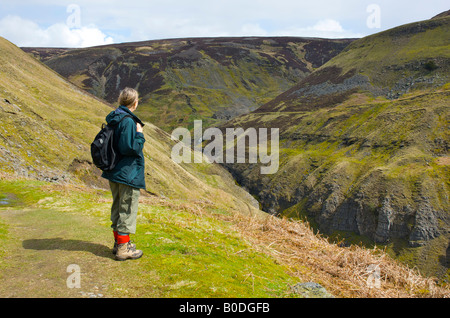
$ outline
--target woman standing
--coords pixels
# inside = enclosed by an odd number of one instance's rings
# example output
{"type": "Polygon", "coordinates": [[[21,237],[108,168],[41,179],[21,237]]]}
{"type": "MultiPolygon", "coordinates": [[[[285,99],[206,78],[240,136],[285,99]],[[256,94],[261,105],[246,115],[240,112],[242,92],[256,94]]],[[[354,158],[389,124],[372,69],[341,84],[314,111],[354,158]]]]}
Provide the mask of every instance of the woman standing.
{"type": "Polygon", "coordinates": [[[119,161],[113,170],[103,172],[102,177],[108,179],[113,197],[113,201],[111,209],[111,217],[112,225],[115,241],[113,252],[116,260],[139,259],[143,254],[142,250],[137,250],[135,244],[131,243],[129,235],[135,233],[140,189],[145,189],[145,183],[143,147],[145,142],[143,131],[144,124],[137,116],[133,114],[138,105],[138,92],[131,88],[125,88],[120,94],[118,101],[120,106],[115,110],[108,114],[106,118],[107,123],[115,126],[114,137],[114,147],[118,150],[120,157],[119,161]]]}

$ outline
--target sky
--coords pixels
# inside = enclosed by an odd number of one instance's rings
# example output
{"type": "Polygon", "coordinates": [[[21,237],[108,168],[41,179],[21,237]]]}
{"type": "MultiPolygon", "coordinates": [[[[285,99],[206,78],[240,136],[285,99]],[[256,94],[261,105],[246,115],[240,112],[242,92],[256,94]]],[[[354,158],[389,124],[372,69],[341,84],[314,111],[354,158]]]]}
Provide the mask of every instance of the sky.
{"type": "Polygon", "coordinates": [[[253,36],[287,36],[333,38],[359,38],[404,24],[428,19],[442,12],[450,9],[450,2],[446,0],[412,0],[406,1],[380,0],[228,0],[93,0],[0,0],[0,35],[20,47],[86,47],[116,43],[162,39],[190,37],[253,36]]]}

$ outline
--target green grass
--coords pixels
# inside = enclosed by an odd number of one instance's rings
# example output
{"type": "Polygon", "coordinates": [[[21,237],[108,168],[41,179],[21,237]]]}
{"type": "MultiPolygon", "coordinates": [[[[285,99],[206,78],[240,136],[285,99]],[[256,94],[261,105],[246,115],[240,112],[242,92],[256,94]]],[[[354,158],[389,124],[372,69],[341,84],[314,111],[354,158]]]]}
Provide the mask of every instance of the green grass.
{"type": "MultiPolygon", "coordinates": [[[[289,275],[289,268],[279,264],[271,257],[258,251],[233,227],[232,223],[220,217],[227,212],[213,207],[199,207],[194,204],[176,206],[157,203],[149,203],[144,200],[139,206],[137,233],[131,237],[139,248],[144,251],[144,255],[139,261],[115,262],[110,255],[88,271],[98,273],[109,285],[107,296],[118,297],[280,297],[292,297],[289,286],[295,284],[299,280],[289,275]],[[114,271],[120,271],[120,276],[116,275],[114,271]]],[[[112,234],[109,227],[110,192],[74,186],[60,186],[48,183],[24,180],[20,181],[0,180],[0,193],[7,193],[17,197],[17,204],[0,207],[0,237],[5,246],[9,246],[18,240],[16,228],[9,237],[6,230],[9,225],[2,220],[2,211],[19,211],[25,208],[27,212],[19,216],[21,224],[30,224],[34,231],[42,231],[43,240],[38,250],[47,250],[39,256],[39,264],[51,262],[56,248],[65,250],[63,256],[58,259],[71,258],[81,251],[89,260],[89,255],[95,259],[83,246],[89,246],[98,250],[100,254],[111,255],[108,250],[112,245],[112,234]],[[74,240],[74,236],[83,240],[74,240]],[[101,245],[108,242],[106,247],[101,245]]],[[[2,266],[6,269],[15,267],[14,260],[2,258],[2,266]]],[[[33,263],[27,264],[28,257],[24,256],[20,266],[35,268],[33,263]]],[[[7,256],[12,252],[8,249],[0,252],[3,256],[7,256]]],[[[30,238],[24,233],[20,239],[26,242],[30,238]]],[[[59,274],[50,272],[45,275],[57,278],[59,274]]],[[[30,256],[30,260],[36,260],[36,256],[30,256]]]]}
{"type": "MultiPolygon", "coordinates": [[[[0,242],[3,242],[7,240],[8,238],[8,229],[7,225],[1,222],[0,223],[0,242]]],[[[0,246],[0,270],[4,264],[4,259],[5,253],[4,246],[0,246]]]]}
{"type": "Polygon", "coordinates": [[[45,197],[45,193],[35,190],[41,188],[39,187],[46,184],[39,181],[19,180],[14,182],[0,181],[0,199],[5,199],[5,204],[0,205],[0,207],[15,207],[26,206],[31,205],[37,203],[41,199],[45,197]]]}
{"type": "Polygon", "coordinates": [[[435,61],[449,58],[450,46],[448,41],[449,23],[449,17],[439,20],[428,20],[410,24],[404,25],[359,39],[353,42],[340,54],[325,64],[322,68],[332,65],[341,67],[343,69],[342,74],[354,68],[363,75],[367,75],[373,83],[381,87],[388,87],[392,88],[395,83],[403,78],[411,76],[426,76],[438,72],[444,77],[446,76],[447,68],[438,68],[432,72],[426,70],[424,66],[420,66],[420,62],[435,61]],[[417,65],[414,67],[405,67],[406,65],[417,65]],[[421,29],[426,31],[417,31],[417,29],[421,29]]]}
{"type": "Polygon", "coordinates": [[[275,263],[273,259],[255,251],[230,226],[211,217],[198,217],[190,213],[175,211],[166,208],[145,207],[143,224],[138,226],[138,231],[145,234],[139,236],[137,242],[152,259],[148,264],[148,269],[156,271],[160,280],[160,289],[166,296],[175,297],[274,297],[282,295],[287,291],[286,286],[294,281],[286,273],[286,269],[275,263]]]}

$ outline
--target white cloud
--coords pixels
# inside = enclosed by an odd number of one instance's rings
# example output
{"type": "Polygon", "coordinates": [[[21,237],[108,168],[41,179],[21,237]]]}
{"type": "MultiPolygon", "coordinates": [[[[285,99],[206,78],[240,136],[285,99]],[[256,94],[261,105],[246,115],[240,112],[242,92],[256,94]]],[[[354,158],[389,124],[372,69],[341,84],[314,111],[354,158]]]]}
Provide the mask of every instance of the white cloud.
{"type": "Polygon", "coordinates": [[[255,23],[247,23],[242,26],[241,31],[240,33],[242,34],[256,36],[267,36],[268,34],[268,32],[262,28],[259,24],[255,23]]]}
{"type": "Polygon", "coordinates": [[[341,22],[331,19],[324,19],[317,22],[312,26],[303,27],[291,26],[284,29],[277,30],[271,35],[286,36],[311,37],[326,38],[359,38],[364,36],[363,34],[344,29],[340,23],[341,22]]]}
{"type": "Polygon", "coordinates": [[[9,15],[0,20],[0,35],[17,45],[23,47],[27,46],[34,47],[86,47],[99,45],[110,44],[114,42],[112,38],[106,35],[94,25],[82,26],[78,28],[70,28],[67,24],[61,23],[57,23],[53,24],[47,28],[43,28],[32,21],[16,16],[9,15]]]}
{"type": "Polygon", "coordinates": [[[317,22],[312,26],[303,27],[294,25],[269,31],[266,30],[257,23],[249,24],[244,24],[238,33],[253,36],[286,36],[309,37],[332,38],[358,38],[363,36],[362,34],[356,33],[349,30],[345,30],[340,23],[341,22],[331,19],[324,19],[317,22]]]}
{"type": "Polygon", "coordinates": [[[364,36],[403,24],[429,18],[448,9],[448,1],[438,0],[427,0],[395,1],[379,0],[375,2],[381,9],[381,27],[372,29],[368,27],[366,22],[370,14],[367,9],[373,0],[344,0],[340,1],[324,0],[320,1],[274,0],[229,0],[225,1],[195,0],[188,1],[176,0],[135,0],[131,1],[109,0],[76,0],[0,0],[0,34],[19,46],[55,46],[76,47],[107,44],[113,41],[122,42],[171,38],[229,36],[288,36],[334,38],[354,38],[364,36]],[[71,20],[76,16],[80,20],[71,20]]]}
{"type": "Polygon", "coordinates": [[[449,8],[447,0],[413,0],[409,1],[369,0],[348,0],[334,1],[330,0],[312,1],[286,0],[229,0],[225,1],[195,0],[135,0],[131,1],[111,0],[20,0],[0,0],[0,35],[21,46],[86,46],[110,43],[113,39],[118,42],[184,37],[217,36],[294,36],[331,38],[360,37],[406,23],[427,19],[449,8]],[[369,29],[366,22],[370,14],[367,9],[371,3],[375,3],[381,8],[381,28],[369,29]],[[66,22],[77,13],[80,22],[76,29],[66,22]]]}
{"type": "Polygon", "coordinates": [[[336,32],[341,33],[344,31],[341,25],[338,21],[331,19],[324,19],[326,20],[321,20],[315,24],[312,28],[314,30],[321,32],[336,32]]]}

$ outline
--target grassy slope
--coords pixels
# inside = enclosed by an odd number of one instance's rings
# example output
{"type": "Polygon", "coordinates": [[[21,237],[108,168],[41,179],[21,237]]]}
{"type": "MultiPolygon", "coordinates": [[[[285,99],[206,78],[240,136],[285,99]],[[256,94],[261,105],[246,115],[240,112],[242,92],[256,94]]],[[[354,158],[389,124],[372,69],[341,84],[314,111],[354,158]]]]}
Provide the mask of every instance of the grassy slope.
{"type": "Polygon", "coordinates": [[[448,59],[450,59],[450,44],[447,37],[450,32],[450,17],[433,20],[429,20],[408,24],[369,36],[352,43],[344,51],[329,62],[328,66],[324,65],[323,68],[333,65],[342,68],[343,74],[355,68],[358,73],[368,76],[371,82],[378,87],[384,87],[393,88],[394,84],[402,79],[410,77],[436,75],[435,72],[448,79],[448,59]],[[430,72],[424,72],[423,64],[430,61],[435,61],[437,68],[434,73],[430,72]]]}
{"type": "Polygon", "coordinates": [[[268,103],[260,107],[256,112],[260,112],[312,110],[325,107],[330,107],[343,102],[353,93],[358,91],[366,93],[371,96],[382,96],[392,99],[398,98],[404,94],[419,89],[426,89],[444,85],[449,81],[450,63],[448,35],[450,31],[450,17],[440,19],[423,21],[405,25],[356,40],[346,47],[343,51],[316,70],[297,84],[268,103]]]}
{"type": "MultiPolygon", "coordinates": [[[[109,106],[71,84],[6,40],[0,38],[0,49],[2,53],[0,57],[1,72],[0,77],[0,116],[2,123],[0,130],[0,171],[43,180],[52,179],[60,181],[78,182],[82,181],[92,185],[108,188],[107,182],[99,177],[99,171],[90,162],[90,144],[104,121],[105,116],[113,109],[109,106]]],[[[157,195],[196,200],[216,200],[225,206],[249,211],[249,196],[235,185],[233,179],[221,167],[204,163],[180,166],[170,159],[170,151],[174,143],[167,134],[148,122],[144,131],[147,141],[144,148],[144,155],[146,159],[146,172],[147,190],[157,195]]]]}

